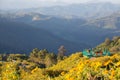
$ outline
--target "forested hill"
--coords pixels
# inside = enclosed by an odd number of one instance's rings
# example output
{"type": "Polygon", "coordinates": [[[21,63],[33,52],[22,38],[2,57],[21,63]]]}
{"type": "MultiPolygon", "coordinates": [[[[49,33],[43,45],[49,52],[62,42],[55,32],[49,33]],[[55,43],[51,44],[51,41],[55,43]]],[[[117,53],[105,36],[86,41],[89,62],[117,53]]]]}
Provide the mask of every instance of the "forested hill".
{"type": "Polygon", "coordinates": [[[104,39],[106,40],[95,48],[98,50],[103,49],[108,49],[112,52],[116,52],[120,51],[120,36],[115,36],[115,38],[114,36],[112,40],[108,38],[104,39]]]}
{"type": "Polygon", "coordinates": [[[83,46],[87,46],[88,45],[81,44],[77,44],[60,38],[55,36],[46,30],[40,28],[36,28],[31,26],[27,24],[22,23],[14,22],[7,20],[3,20],[3,18],[0,22],[0,51],[4,53],[24,53],[28,52],[27,53],[31,51],[32,49],[36,48],[43,49],[47,48],[49,50],[53,52],[58,51],[56,50],[60,47],[58,46],[64,45],[66,48],[68,52],[72,52],[80,50],[84,49],[83,48],[83,46]]]}

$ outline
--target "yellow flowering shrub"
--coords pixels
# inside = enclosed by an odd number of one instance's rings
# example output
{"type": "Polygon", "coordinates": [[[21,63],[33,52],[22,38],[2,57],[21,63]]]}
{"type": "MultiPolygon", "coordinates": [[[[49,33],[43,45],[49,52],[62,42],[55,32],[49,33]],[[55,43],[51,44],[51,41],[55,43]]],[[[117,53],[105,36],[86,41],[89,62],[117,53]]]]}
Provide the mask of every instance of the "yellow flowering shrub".
{"type": "Polygon", "coordinates": [[[87,59],[83,61],[80,61],[78,65],[75,67],[70,69],[68,74],[65,75],[66,79],[67,80],[71,79],[69,78],[74,78],[74,80],[87,80],[91,79],[95,80],[93,79],[97,80],[95,79],[99,80],[97,79],[112,80],[116,80],[120,79],[120,74],[119,69],[120,71],[120,67],[119,64],[120,66],[120,61],[117,60],[120,58],[120,55],[116,55],[116,54],[112,56],[107,56],[95,58],[88,59],[90,60],[87,59]],[[116,62],[115,60],[116,58],[116,62]]]}
{"type": "Polygon", "coordinates": [[[19,71],[17,69],[17,63],[13,62],[7,62],[3,63],[1,75],[2,78],[0,79],[5,80],[19,80],[20,78],[19,71]]]}
{"type": "Polygon", "coordinates": [[[19,66],[14,62],[6,62],[2,63],[1,62],[2,66],[0,66],[1,72],[0,70],[1,75],[1,79],[0,80],[120,80],[120,54],[115,54],[111,56],[96,57],[88,58],[82,57],[82,54],[80,53],[75,53],[70,56],[52,67],[42,69],[38,67],[32,68],[31,69],[27,71],[19,66]]]}
{"type": "Polygon", "coordinates": [[[2,68],[2,62],[0,62],[0,80],[2,79],[2,74],[1,76],[2,68]]]}

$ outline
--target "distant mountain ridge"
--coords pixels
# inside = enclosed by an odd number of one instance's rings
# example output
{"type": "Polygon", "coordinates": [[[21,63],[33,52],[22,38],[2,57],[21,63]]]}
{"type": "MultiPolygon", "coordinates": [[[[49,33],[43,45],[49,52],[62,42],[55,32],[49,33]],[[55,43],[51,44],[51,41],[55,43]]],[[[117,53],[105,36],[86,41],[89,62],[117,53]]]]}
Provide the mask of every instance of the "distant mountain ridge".
{"type": "Polygon", "coordinates": [[[22,14],[21,14],[18,12],[10,14],[8,14],[10,15],[6,14],[0,16],[5,17],[9,20],[17,22],[20,22],[31,25],[35,27],[44,29],[59,37],[68,41],[74,42],[76,43],[80,43],[81,45],[81,43],[89,45],[93,47],[94,47],[100,43],[104,41],[104,40],[107,36],[111,37],[115,36],[120,35],[119,30],[120,32],[119,25],[119,20],[116,19],[120,17],[119,16],[111,19],[113,19],[112,21],[114,22],[107,23],[111,20],[109,18],[110,16],[105,17],[96,19],[92,19],[86,20],[88,19],[74,18],[69,19],[63,18],[50,16],[42,14],[36,13],[27,12],[22,14]],[[116,20],[115,22],[114,19],[117,20],[117,25],[112,26],[111,24],[116,24],[116,20]],[[33,20],[37,15],[37,20],[33,20]],[[113,28],[116,27],[117,27],[117,29],[113,28]],[[107,25],[109,26],[106,26],[107,25]]]}
{"type": "MultiPolygon", "coordinates": [[[[57,50],[56,47],[58,47],[58,46],[50,47],[49,44],[52,45],[60,45],[64,43],[65,46],[71,51],[73,51],[73,49],[77,50],[81,50],[84,48],[90,47],[88,48],[94,47],[104,41],[105,38],[108,37],[119,36],[120,34],[120,26],[119,28],[120,22],[120,16],[119,12],[120,10],[120,6],[115,4],[107,3],[91,3],[87,4],[81,4],[66,6],[47,7],[41,8],[28,9],[15,11],[5,12],[0,12],[0,27],[4,28],[6,30],[7,28],[1,26],[7,26],[8,28],[9,29],[11,27],[10,31],[10,32],[13,32],[18,33],[16,32],[18,31],[20,33],[19,28],[20,29],[22,34],[24,30],[24,27],[28,30],[30,34],[23,33],[26,34],[26,37],[29,36],[28,40],[29,39],[31,34],[34,39],[36,44],[33,44],[32,42],[33,38],[32,38],[31,43],[30,41],[32,47],[28,48],[31,49],[34,47],[40,47],[42,48],[43,46],[38,45],[39,42],[46,40],[45,41],[45,42],[39,44],[41,44],[46,43],[44,48],[47,48],[53,50],[57,50]],[[39,39],[41,38],[37,39],[40,41],[36,41],[35,38],[37,38],[41,35],[43,40],[39,39]],[[48,41],[49,36],[51,40],[48,42],[46,41],[47,39],[48,41]],[[13,28],[14,30],[14,27],[17,31],[15,31],[11,30],[13,28]],[[61,43],[54,43],[52,42],[57,42],[56,41],[61,43]],[[43,37],[46,36],[47,36],[48,38],[43,37]],[[17,27],[18,26],[20,27],[17,29],[17,27]],[[65,15],[64,13],[65,11],[65,15]]],[[[4,42],[0,42],[1,46],[3,46],[4,45],[9,47],[9,43],[3,44],[2,43],[4,42]]],[[[14,35],[14,33],[10,33],[13,37],[13,35],[16,37],[16,35],[14,35]]],[[[28,45],[27,39],[25,38],[26,40],[26,45],[28,45]]],[[[8,38],[4,39],[2,40],[4,41],[8,39],[8,38]]],[[[15,40],[20,41],[17,38],[13,40],[15,40]]],[[[4,32],[0,34],[3,37],[2,35],[4,32]]],[[[21,35],[19,34],[19,35],[20,37],[21,35]]],[[[11,46],[10,46],[11,48],[13,47],[11,46]]],[[[5,41],[8,42],[10,41],[5,41]]]]}
{"type": "Polygon", "coordinates": [[[104,17],[96,19],[92,19],[87,22],[86,25],[89,25],[102,28],[107,29],[119,30],[120,29],[119,24],[120,26],[120,12],[115,12],[117,13],[114,13],[111,15],[104,17]]]}
{"type": "Polygon", "coordinates": [[[33,12],[42,13],[42,14],[55,16],[58,17],[58,16],[61,17],[59,16],[64,17],[74,17],[76,16],[82,18],[87,18],[85,19],[89,18],[93,19],[91,18],[98,18],[113,14],[113,13],[118,11],[120,10],[120,6],[119,4],[115,4],[107,2],[103,3],[105,2],[101,3],[103,2],[99,3],[87,3],[79,4],[75,4],[64,6],[59,6],[47,7],[35,8],[27,9],[24,11],[33,12]]]}

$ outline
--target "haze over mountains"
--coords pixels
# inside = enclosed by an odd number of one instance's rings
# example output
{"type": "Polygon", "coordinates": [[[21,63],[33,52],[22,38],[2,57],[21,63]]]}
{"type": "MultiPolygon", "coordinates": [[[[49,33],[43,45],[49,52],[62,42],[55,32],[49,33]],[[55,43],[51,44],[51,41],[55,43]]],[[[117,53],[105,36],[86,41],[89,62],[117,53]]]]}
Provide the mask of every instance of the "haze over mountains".
{"type": "Polygon", "coordinates": [[[0,21],[0,35],[1,39],[0,40],[0,44],[1,52],[3,51],[4,53],[4,51],[9,53],[12,52],[18,52],[20,53],[25,52],[29,52],[34,48],[46,49],[46,47],[49,51],[56,52],[58,47],[62,45],[66,46],[66,47],[69,53],[70,51],[71,53],[72,49],[74,49],[73,51],[80,49],[78,48],[83,49],[84,47],[82,46],[88,46],[86,45],[80,44],[80,45],[74,42],[71,42],[58,37],[54,35],[48,31],[40,28],[36,28],[29,25],[22,23],[14,22],[7,20],[3,20],[5,21],[0,21]]]}
{"type": "Polygon", "coordinates": [[[28,9],[28,11],[32,11],[33,13],[33,11],[39,13],[41,13],[47,15],[51,15],[59,17],[61,16],[69,19],[70,18],[74,17],[87,18],[98,18],[103,17],[109,15],[110,15],[115,12],[120,10],[120,8],[119,4],[105,3],[87,3],[83,4],[73,4],[66,6],[60,6],[46,7],[40,8],[28,9]]]}
{"type": "Polygon", "coordinates": [[[56,6],[50,7],[34,8],[19,10],[4,11],[0,10],[0,34],[1,38],[0,43],[2,51],[4,52],[11,49],[12,51],[10,52],[20,52],[21,50],[27,52],[27,49],[29,49],[28,51],[33,48],[37,47],[41,49],[46,48],[54,52],[61,45],[65,45],[65,46],[68,50],[68,52],[75,51],[83,50],[85,48],[89,48],[94,47],[102,42],[103,42],[106,37],[110,37],[110,38],[114,36],[120,35],[120,5],[116,4],[108,3],[88,3],[84,4],[74,4],[66,6],[56,6]]]}

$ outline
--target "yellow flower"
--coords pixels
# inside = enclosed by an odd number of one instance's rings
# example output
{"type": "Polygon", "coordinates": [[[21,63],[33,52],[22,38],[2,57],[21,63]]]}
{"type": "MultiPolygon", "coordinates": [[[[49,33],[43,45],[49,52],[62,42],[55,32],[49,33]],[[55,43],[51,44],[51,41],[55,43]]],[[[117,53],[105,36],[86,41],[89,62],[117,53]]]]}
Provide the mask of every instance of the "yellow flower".
{"type": "Polygon", "coordinates": [[[105,61],[104,66],[107,66],[110,62],[111,64],[111,60],[110,60],[106,62],[105,61]]]}
{"type": "Polygon", "coordinates": [[[38,67],[37,67],[30,72],[33,73],[38,70],[38,67]]]}
{"type": "Polygon", "coordinates": [[[115,70],[111,70],[111,75],[114,76],[115,74],[115,70]]]}
{"type": "Polygon", "coordinates": [[[79,68],[77,69],[82,70],[83,69],[85,65],[83,63],[77,67],[79,68]]]}
{"type": "Polygon", "coordinates": [[[89,60],[86,60],[85,63],[86,64],[90,62],[89,60]]]}
{"type": "Polygon", "coordinates": [[[96,62],[96,66],[99,67],[102,65],[100,62],[96,62]]]}
{"type": "Polygon", "coordinates": [[[66,74],[65,73],[64,71],[62,72],[61,73],[62,76],[66,74]]]}
{"type": "Polygon", "coordinates": [[[109,77],[110,80],[114,80],[115,72],[116,71],[112,69],[111,71],[111,75],[109,77]]]}
{"type": "Polygon", "coordinates": [[[119,66],[120,65],[120,61],[116,63],[116,66],[119,66]]]}
{"type": "Polygon", "coordinates": [[[105,75],[108,74],[109,71],[108,70],[104,70],[102,73],[105,75]]]}
{"type": "Polygon", "coordinates": [[[75,80],[73,78],[69,78],[68,80],[75,80]]]}

